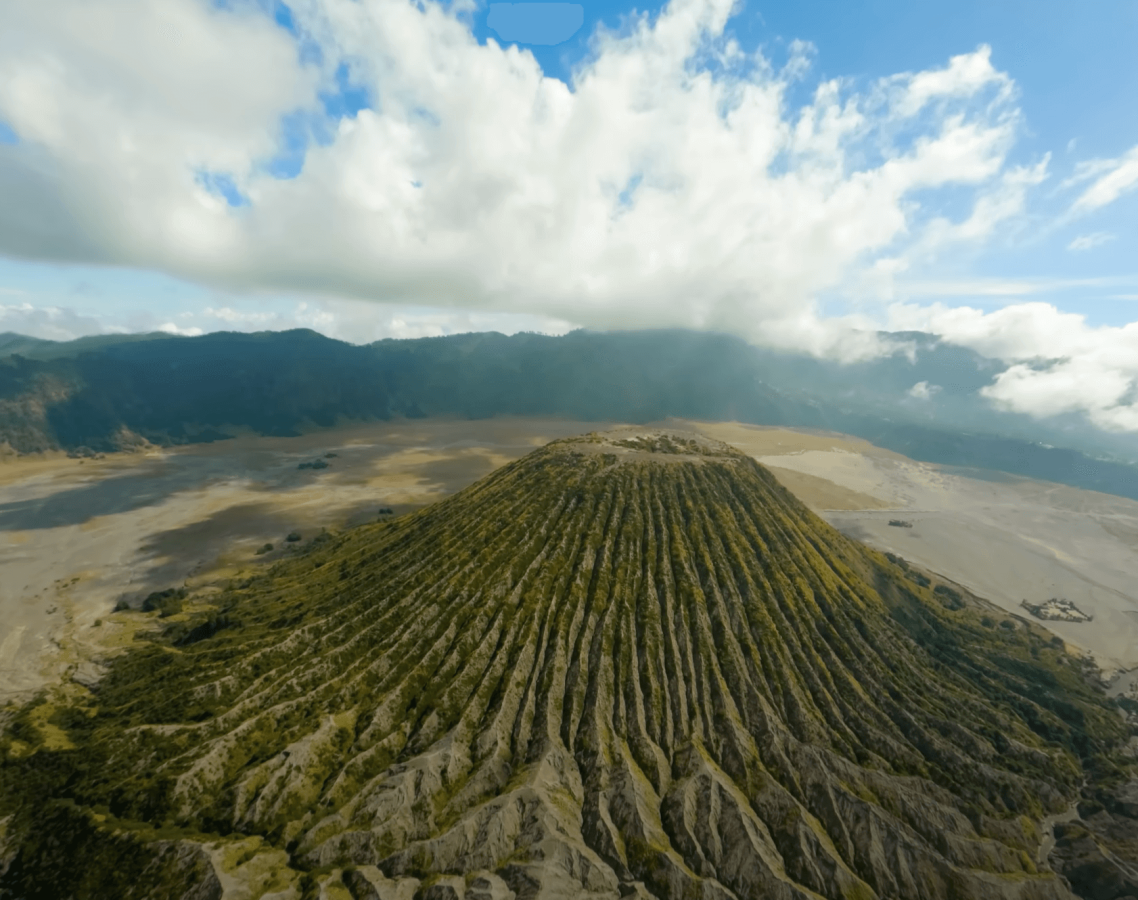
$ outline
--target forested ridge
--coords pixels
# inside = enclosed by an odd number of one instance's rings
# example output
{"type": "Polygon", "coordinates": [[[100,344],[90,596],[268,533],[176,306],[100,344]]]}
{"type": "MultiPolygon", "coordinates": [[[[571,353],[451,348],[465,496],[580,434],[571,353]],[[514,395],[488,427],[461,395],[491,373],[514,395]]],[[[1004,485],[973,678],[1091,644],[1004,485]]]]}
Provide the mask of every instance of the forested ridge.
{"type": "Polygon", "coordinates": [[[995,373],[992,362],[962,349],[943,346],[923,335],[916,365],[902,355],[849,366],[759,348],[729,336],[685,331],[573,332],[564,336],[483,333],[352,345],[303,330],[252,334],[219,333],[190,338],[158,335],[104,336],[60,344],[0,335],[0,446],[22,454],[61,449],[78,455],[127,449],[147,443],[170,445],[223,439],[238,429],[283,436],[344,422],[441,415],[480,418],[502,415],[562,416],[587,421],[645,423],[672,417],[826,429],[855,435],[918,460],[993,469],[1138,498],[1138,444],[1102,434],[1096,442],[1086,423],[1062,430],[996,411],[977,393],[995,373]],[[941,390],[928,402],[915,402],[906,392],[915,380],[935,378],[941,390]],[[1107,454],[1098,446],[1110,438],[1126,453],[1107,454]]]}

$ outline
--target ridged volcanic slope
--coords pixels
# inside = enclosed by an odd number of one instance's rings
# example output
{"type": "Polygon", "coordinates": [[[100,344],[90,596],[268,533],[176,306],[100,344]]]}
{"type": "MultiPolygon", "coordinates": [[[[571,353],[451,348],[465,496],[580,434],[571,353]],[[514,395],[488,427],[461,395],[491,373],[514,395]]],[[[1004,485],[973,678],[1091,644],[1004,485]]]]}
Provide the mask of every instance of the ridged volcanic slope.
{"type": "MultiPolygon", "coordinates": [[[[21,779],[67,800],[71,825],[88,822],[91,866],[116,857],[101,846],[147,822],[148,869],[134,875],[122,896],[175,896],[152,886],[181,864],[183,881],[207,878],[170,849],[204,833],[261,835],[280,865],[310,873],[302,888],[337,867],[354,896],[463,897],[539,897],[780,898],[1069,898],[1065,884],[1037,861],[1039,817],[1067,806],[1083,778],[1078,760],[1118,735],[1110,713],[1038,636],[985,627],[973,611],[947,611],[887,560],[844,538],[803,507],[752,459],[706,439],[650,434],[556,441],[435,506],[398,521],[352,530],[234,590],[212,617],[120,658],[98,691],[98,714],[74,716],[68,728],[77,751],[42,752],[22,762],[21,779]]],[[[53,805],[15,817],[26,839],[0,884],[50,883],[52,852],[35,841],[53,805]]]]}

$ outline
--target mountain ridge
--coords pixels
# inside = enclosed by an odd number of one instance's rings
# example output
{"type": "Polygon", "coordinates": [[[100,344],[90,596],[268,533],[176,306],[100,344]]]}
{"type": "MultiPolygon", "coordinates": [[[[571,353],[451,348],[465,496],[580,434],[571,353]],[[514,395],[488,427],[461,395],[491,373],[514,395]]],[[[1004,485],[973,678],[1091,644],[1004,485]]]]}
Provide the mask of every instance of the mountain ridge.
{"type": "Polygon", "coordinates": [[[646,423],[670,417],[824,429],[851,434],[922,461],[989,468],[1138,499],[1137,444],[1103,434],[1092,441],[1069,421],[1058,429],[992,411],[975,393],[991,375],[974,353],[927,340],[918,347],[919,368],[902,356],[847,366],[758,348],[726,335],[673,331],[601,333],[574,332],[564,336],[475,334],[350,345],[309,332],[219,333],[198,337],[118,336],[97,348],[44,360],[0,355],[0,444],[22,454],[62,449],[78,455],[134,448],[147,443],[170,445],[225,439],[233,428],[282,437],[338,422],[443,415],[482,419],[496,415],[561,415],[579,420],[646,423]],[[913,400],[906,387],[919,377],[936,377],[945,388],[927,401],[913,400]]]}
{"type": "MultiPolygon", "coordinates": [[[[829,529],[747,456],[696,434],[633,430],[554,442],[419,513],[334,536],[231,590],[195,619],[175,624],[115,662],[87,707],[57,716],[74,750],[22,750],[5,765],[5,788],[30,799],[8,812],[12,854],[0,883],[13,897],[45,883],[58,895],[113,896],[72,868],[55,866],[61,852],[105,872],[127,840],[138,856],[113,889],[141,898],[180,878],[193,890],[209,881],[208,860],[242,846],[240,866],[271,867],[293,896],[313,896],[339,883],[355,897],[598,897],[961,898],[1070,899],[1066,884],[1037,859],[1042,817],[1069,808],[1087,771],[1114,772],[1109,754],[1126,736],[1120,719],[1059,649],[1031,629],[998,627],[969,609],[948,609],[900,567],[829,529]],[[68,848],[43,840],[62,821],[79,835],[68,848]]],[[[15,733],[33,734],[30,712],[15,733]]]]}

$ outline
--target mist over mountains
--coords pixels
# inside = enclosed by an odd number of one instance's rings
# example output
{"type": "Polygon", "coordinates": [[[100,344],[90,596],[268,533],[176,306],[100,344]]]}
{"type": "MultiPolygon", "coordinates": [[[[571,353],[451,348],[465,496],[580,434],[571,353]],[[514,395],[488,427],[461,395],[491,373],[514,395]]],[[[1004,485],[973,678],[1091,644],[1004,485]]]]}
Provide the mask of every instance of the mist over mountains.
{"type": "Polygon", "coordinates": [[[10,334],[0,335],[0,441],[19,453],[62,449],[81,454],[125,449],[146,441],[165,445],[222,439],[240,429],[281,436],[340,421],[434,416],[563,415],[586,420],[644,422],[677,417],[828,429],[853,434],[921,461],[998,470],[1138,498],[1138,444],[1131,435],[1110,435],[1073,418],[1041,421],[998,410],[979,393],[1006,365],[920,332],[888,336],[910,351],[851,365],[759,348],[731,336],[689,331],[574,332],[564,336],[484,333],[351,345],[304,330],[177,337],[164,334],[97,336],[61,343],[10,334]]]}

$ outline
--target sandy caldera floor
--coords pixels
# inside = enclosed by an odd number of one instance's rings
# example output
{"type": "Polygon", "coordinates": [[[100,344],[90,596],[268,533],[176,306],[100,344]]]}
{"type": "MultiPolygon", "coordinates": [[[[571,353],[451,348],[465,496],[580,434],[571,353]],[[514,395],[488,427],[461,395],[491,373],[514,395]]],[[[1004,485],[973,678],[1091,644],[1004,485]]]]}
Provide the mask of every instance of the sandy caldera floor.
{"type": "Polygon", "coordinates": [[[131,639],[139,618],[109,615],[120,598],[137,604],[148,593],[270,562],[289,549],[284,538],[295,530],[305,542],[321,530],[375,520],[383,507],[400,514],[446,496],[551,440],[605,426],[568,420],[498,418],[490,420],[407,420],[324,430],[293,438],[250,437],[140,454],[118,454],[95,460],[21,458],[0,463],[0,701],[18,699],[75,673],[85,659],[131,639]],[[299,463],[323,459],[329,468],[300,470],[299,463]],[[257,557],[255,550],[271,542],[275,551],[257,557]]]}
{"type": "MultiPolygon", "coordinates": [[[[82,676],[90,658],[129,641],[145,620],[137,615],[110,615],[118,599],[136,603],[150,591],[187,584],[194,588],[250,570],[289,551],[284,536],[297,530],[305,542],[321,530],[374,520],[382,507],[404,512],[444,497],[554,438],[611,427],[600,422],[504,417],[487,420],[419,420],[368,424],[320,431],[295,438],[243,438],[146,454],[118,455],[99,460],[25,459],[0,463],[0,699],[19,699],[47,685],[82,676]],[[329,468],[299,470],[297,464],[324,458],[329,468]],[[275,544],[272,553],[254,555],[265,542],[275,544]]],[[[1066,597],[1095,618],[1087,624],[1046,623],[1066,640],[1095,654],[1107,670],[1138,668],[1138,502],[989,472],[955,470],[923,464],[842,435],[725,423],[672,422],[659,424],[692,427],[736,446],[768,465],[791,491],[846,533],[924,566],[1023,616],[1019,601],[1066,597]],[[891,517],[913,522],[913,528],[890,527],[891,517]]]]}

